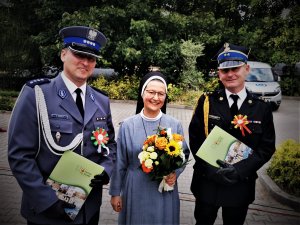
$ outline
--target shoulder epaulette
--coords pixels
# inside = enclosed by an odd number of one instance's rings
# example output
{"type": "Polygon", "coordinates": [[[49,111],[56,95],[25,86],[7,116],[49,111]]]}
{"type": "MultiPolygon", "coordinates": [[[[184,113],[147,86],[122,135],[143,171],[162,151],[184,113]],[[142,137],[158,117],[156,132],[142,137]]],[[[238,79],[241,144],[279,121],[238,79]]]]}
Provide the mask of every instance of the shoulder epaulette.
{"type": "Polygon", "coordinates": [[[34,86],[43,84],[48,83],[52,82],[51,81],[51,79],[47,78],[39,78],[37,79],[31,80],[26,82],[26,85],[32,88],[34,88],[34,86]]]}
{"type": "Polygon", "coordinates": [[[99,89],[92,86],[91,86],[94,90],[106,96],[108,96],[108,93],[104,91],[99,89]]]}
{"type": "Polygon", "coordinates": [[[203,95],[210,95],[214,92],[205,91],[207,92],[203,92],[203,95]]]}

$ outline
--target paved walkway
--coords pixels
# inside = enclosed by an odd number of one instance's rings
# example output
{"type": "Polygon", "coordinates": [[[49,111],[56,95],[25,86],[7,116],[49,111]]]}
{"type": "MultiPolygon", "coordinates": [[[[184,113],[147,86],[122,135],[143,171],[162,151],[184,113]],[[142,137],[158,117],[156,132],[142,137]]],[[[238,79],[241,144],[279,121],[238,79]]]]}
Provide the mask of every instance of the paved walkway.
{"type": "MultiPolygon", "coordinates": [[[[15,179],[11,174],[7,161],[7,132],[0,132],[0,181],[1,185],[0,206],[0,225],[25,225],[26,221],[21,217],[19,212],[20,208],[21,191],[15,179]]],[[[300,224],[300,213],[296,212],[291,208],[276,201],[258,180],[257,183],[257,194],[255,202],[250,205],[245,225],[296,225],[300,224]]],[[[179,186],[181,205],[181,225],[191,225],[196,223],[193,217],[194,203],[194,198],[189,189],[193,170],[192,167],[193,159],[179,178],[179,186]]],[[[121,102],[112,102],[111,107],[114,125],[117,133],[119,128],[119,122],[129,116],[134,114],[135,110],[135,105],[131,103],[121,102]]],[[[104,186],[103,203],[101,209],[99,225],[110,225],[117,224],[117,214],[112,209],[110,205],[110,197],[108,194],[108,186],[104,186]]],[[[189,109],[174,107],[169,106],[167,110],[168,114],[173,116],[181,121],[183,125],[186,138],[188,137],[188,127],[193,111],[189,109]]],[[[10,113],[2,113],[0,116],[0,127],[6,129],[8,124],[10,113]]],[[[218,225],[222,224],[221,213],[220,211],[215,224],[218,225]]]]}

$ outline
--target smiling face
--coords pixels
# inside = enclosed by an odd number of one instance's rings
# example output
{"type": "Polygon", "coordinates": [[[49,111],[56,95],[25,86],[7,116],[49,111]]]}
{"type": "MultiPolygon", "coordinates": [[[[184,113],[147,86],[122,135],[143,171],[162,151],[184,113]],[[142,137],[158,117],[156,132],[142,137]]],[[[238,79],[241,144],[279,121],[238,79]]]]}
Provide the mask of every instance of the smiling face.
{"type": "Polygon", "coordinates": [[[233,93],[237,93],[243,89],[245,84],[245,80],[250,71],[250,66],[246,64],[243,65],[239,67],[220,69],[218,71],[220,81],[222,82],[226,89],[233,93]]]}
{"type": "Polygon", "coordinates": [[[61,51],[61,59],[64,64],[64,72],[65,74],[73,83],[79,87],[79,86],[83,85],[86,81],[91,75],[95,67],[96,63],[96,58],[91,56],[86,55],[74,52],[71,50],[66,48],[61,51]]]}
{"type": "Polygon", "coordinates": [[[160,110],[164,104],[166,97],[166,87],[164,83],[162,81],[158,80],[151,80],[147,85],[142,96],[144,104],[144,115],[148,117],[155,117],[159,114],[160,110]]]}

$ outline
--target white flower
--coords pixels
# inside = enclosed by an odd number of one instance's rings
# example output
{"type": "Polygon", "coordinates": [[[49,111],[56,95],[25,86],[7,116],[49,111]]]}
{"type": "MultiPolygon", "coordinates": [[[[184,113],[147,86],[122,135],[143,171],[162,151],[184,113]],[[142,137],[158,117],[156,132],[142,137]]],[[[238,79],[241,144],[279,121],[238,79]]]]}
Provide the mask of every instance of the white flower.
{"type": "Polygon", "coordinates": [[[152,168],[153,160],[151,159],[147,159],[145,162],[145,166],[148,168],[152,168]]]}
{"type": "Polygon", "coordinates": [[[159,165],[159,161],[155,161],[155,165],[159,165]]]}
{"type": "Polygon", "coordinates": [[[185,159],[185,155],[183,151],[181,151],[180,156],[184,161],[185,159]]]}
{"type": "Polygon", "coordinates": [[[149,158],[150,155],[151,154],[145,151],[140,152],[138,155],[139,160],[140,158],[140,163],[141,163],[149,158]]]}
{"type": "Polygon", "coordinates": [[[158,155],[156,152],[151,152],[150,155],[150,159],[154,159],[153,160],[157,159],[158,155]]]}
{"type": "Polygon", "coordinates": [[[149,146],[147,149],[148,152],[154,152],[155,148],[154,150],[154,146],[149,146]]]}

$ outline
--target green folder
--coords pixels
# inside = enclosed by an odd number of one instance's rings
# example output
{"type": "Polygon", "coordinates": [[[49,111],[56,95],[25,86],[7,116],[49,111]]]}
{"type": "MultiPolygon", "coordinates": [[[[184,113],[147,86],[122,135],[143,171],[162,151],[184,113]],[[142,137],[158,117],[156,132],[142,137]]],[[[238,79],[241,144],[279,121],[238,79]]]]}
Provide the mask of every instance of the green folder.
{"type": "Polygon", "coordinates": [[[49,185],[55,190],[58,197],[60,199],[76,206],[74,209],[66,209],[67,214],[74,220],[79,211],[90,192],[92,188],[89,185],[91,180],[94,176],[103,172],[104,168],[101,166],[78,154],[71,151],[66,151],[61,157],[46,182],[49,185]]]}
{"type": "Polygon", "coordinates": [[[220,167],[216,162],[217,159],[219,159],[226,162],[226,163],[233,164],[245,159],[253,153],[252,149],[216,125],[209,134],[197,152],[196,155],[213,166],[220,167]]]}

